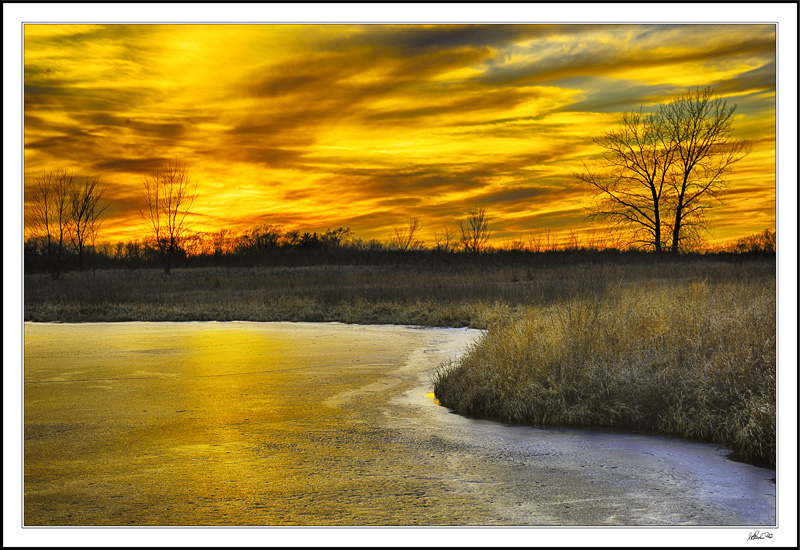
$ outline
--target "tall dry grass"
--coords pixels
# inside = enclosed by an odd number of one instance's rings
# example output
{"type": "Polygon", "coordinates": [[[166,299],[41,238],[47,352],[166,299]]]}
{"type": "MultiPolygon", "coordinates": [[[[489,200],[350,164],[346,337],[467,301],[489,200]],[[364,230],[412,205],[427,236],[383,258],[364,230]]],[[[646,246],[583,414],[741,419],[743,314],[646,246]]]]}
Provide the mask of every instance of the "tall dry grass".
{"type": "Polygon", "coordinates": [[[531,425],[612,428],[644,431],[725,444],[739,460],[775,467],[776,434],[776,291],[774,279],[715,282],[640,281],[607,286],[564,299],[549,305],[529,308],[494,325],[458,362],[438,371],[433,387],[440,402],[457,413],[531,425]]]}

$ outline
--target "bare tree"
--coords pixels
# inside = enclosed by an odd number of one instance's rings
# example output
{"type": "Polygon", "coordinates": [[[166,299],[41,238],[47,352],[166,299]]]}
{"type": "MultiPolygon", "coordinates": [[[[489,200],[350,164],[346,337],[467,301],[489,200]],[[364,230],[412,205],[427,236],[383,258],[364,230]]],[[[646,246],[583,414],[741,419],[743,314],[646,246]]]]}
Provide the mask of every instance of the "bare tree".
{"type": "Polygon", "coordinates": [[[698,240],[700,231],[707,227],[705,212],[727,187],[723,177],[734,164],[750,153],[750,146],[746,142],[730,138],[734,128],[732,123],[736,105],[729,107],[721,97],[714,98],[710,87],[680,97],[659,109],[661,128],[665,141],[673,145],[675,153],[670,173],[670,203],[672,218],[672,233],[671,252],[677,253],[684,245],[698,240]]]}
{"type": "Polygon", "coordinates": [[[603,149],[601,159],[592,166],[584,163],[584,172],[574,176],[594,189],[594,199],[588,208],[591,219],[601,219],[611,223],[612,228],[626,230],[632,235],[628,244],[650,247],[658,252],[669,249],[673,254],[700,241],[700,232],[709,226],[704,213],[726,188],[722,175],[749,152],[746,143],[731,139],[733,114],[736,106],[728,108],[724,100],[714,97],[711,88],[684,95],[648,114],[641,109],[624,115],[619,128],[593,140],[603,149]]]}
{"type": "Polygon", "coordinates": [[[443,229],[442,233],[434,233],[435,242],[437,251],[449,252],[455,249],[456,241],[456,235],[452,227],[447,224],[443,229]]]}
{"type": "Polygon", "coordinates": [[[477,207],[468,211],[467,218],[458,222],[461,236],[461,245],[465,250],[474,254],[479,254],[485,247],[489,237],[489,233],[487,213],[487,207],[477,207]]]}
{"type": "Polygon", "coordinates": [[[31,205],[31,231],[45,243],[46,252],[51,271],[52,277],[56,279],[60,278],[64,253],[69,235],[71,224],[71,192],[74,180],[74,174],[68,173],[66,169],[58,169],[50,172],[44,172],[35,179],[31,205]]]}
{"type": "Polygon", "coordinates": [[[175,159],[157,167],[154,171],[146,173],[142,180],[143,186],[142,196],[146,207],[138,212],[144,220],[164,261],[164,271],[168,276],[171,271],[172,261],[188,231],[187,217],[196,197],[196,182],[192,185],[186,165],[175,159]]]}
{"type": "Polygon", "coordinates": [[[349,227],[347,228],[340,227],[335,229],[328,228],[325,233],[320,236],[321,243],[325,248],[332,249],[336,249],[348,245],[353,240],[353,232],[349,227]]]}
{"type": "Polygon", "coordinates": [[[108,205],[101,206],[100,201],[106,189],[99,186],[99,177],[86,177],[84,184],[74,184],[70,190],[71,226],[71,241],[78,253],[79,263],[79,271],[83,270],[84,251],[87,245],[93,249],[101,224],[100,217],[108,205]]]}
{"type": "Polygon", "coordinates": [[[393,226],[394,234],[390,238],[390,244],[399,250],[403,251],[423,247],[423,242],[417,238],[421,228],[421,224],[418,217],[410,217],[407,221],[405,226],[399,227],[393,226]]]}
{"type": "Polygon", "coordinates": [[[600,219],[611,222],[612,227],[622,227],[631,230],[633,244],[651,246],[659,253],[663,247],[663,199],[668,171],[674,157],[674,148],[663,143],[659,117],[655,114],[646,114],[640,109],[623,115],[620,127],[593,140],[604,150],[597,166],[593,168],[584,163],[585,173],[575,173],[576,178],[594,188],[594,200],[589,207],[590,219],[600,219]]]}

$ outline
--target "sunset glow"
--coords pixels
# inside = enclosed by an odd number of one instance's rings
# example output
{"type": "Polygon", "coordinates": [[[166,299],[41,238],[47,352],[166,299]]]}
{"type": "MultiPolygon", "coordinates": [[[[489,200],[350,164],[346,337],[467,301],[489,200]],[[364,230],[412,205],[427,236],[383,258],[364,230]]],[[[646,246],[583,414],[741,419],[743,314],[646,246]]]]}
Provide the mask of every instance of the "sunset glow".
{"type": "Polygon", "coordinates": [[[616,126],[623,111],[665,103],[691,88],[710,86],[731,104],[737,103],[734,137],[751,141],[752,153],[734,168],[725,202],[711,213],[711,241],[723,241],[775,227],[776,188],[775,151],[776,32],[772,25],[59,25],[28,24],[24,28],[24,170],[26,191],[40,172],[64,167],[80,176],[100,176],[109,204],[100,240],[140,239],[145,227],[138,215],[143,173],[172,158],[183,160],[199,187],[191,223],[194,231],[245,230],[257,224],[281,224],[287,229],[320,230],[349,226],[359,238],[385,240],[411,216],[419,216],[425,243],[477,205],[487,206],[494,246],[538,231],[590,233],[584,207],[591,192],[571,175],[600,151],[591,139],[616,126]]]}

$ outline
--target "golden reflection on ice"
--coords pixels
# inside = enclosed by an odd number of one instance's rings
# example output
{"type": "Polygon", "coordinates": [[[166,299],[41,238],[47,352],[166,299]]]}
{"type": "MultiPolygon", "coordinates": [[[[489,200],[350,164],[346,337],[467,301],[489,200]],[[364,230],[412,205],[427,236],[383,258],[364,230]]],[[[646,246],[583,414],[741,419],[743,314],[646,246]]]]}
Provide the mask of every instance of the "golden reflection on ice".
{"type": "Polygon", "coordinates": [[[379,525],[667,525],[681,518],[699,525],[774,525],[774,487],[761,472],[721,458],[713,445],[694,445],[634,436],[539,432],[533,438],[527,429],[469,420],[425,404],[427,374],[478,338],[478,331],[277,323],[135,323],[59,324],[25,323],[24,444],[24,526],[379,525]]]}
{"type": "Polygon", "coordinates": [[[440,403],[438,399],[436,399],[436,396],[434,392],[430,392],[426,394],[426,397],[429,398],[434,399],[434,403],[438,405],[440,405],[440,403]]]}
{"type": "MultiPolygon", "coordinates": [[[[352,406],[385,406],[393,385],[382,386],[379,382],[429,337],[424,332],[384,327],[353,329],[336,325],[323,329],[307,324],[232,323],[100,323],[89,325],[25,324],[25,520],[27,525],[184,525],[243,524],[276,525],[357,524],[362,517],[385,523],[397,513],[397,503],[387,491],[390,482],[373,473],[391,471],[383,462],[394,459],[396,451],[386,447],[386,438],[374,438],[371,425],[354,421],[352,406]],[[319,500],[320,491],[332,492],[331,500],[319,500]]],[[[405,478],[399,478],[397,492],[406,495],[405,478]]],[[[410,506],[406,519],[423,513],[410,506]]]]}

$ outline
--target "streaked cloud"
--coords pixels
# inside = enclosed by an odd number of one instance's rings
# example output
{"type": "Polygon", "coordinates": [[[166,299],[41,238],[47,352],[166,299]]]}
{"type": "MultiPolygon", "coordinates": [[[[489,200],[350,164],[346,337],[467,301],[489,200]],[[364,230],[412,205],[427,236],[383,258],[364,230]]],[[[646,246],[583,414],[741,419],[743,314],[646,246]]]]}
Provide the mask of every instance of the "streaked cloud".
{"type": "Polygon", "coordinates": [[[716,238],[726,239],[774,225],[775,165],[775,25],[25,25],[25,185],[43,170],[63,167],[82,175],[97,175],[108,187],[109,206],[104,238],[132,238],[142,226],[136,215],[142,174],[169,158],[183,159],[198,182],[195,223],[197,230],[243,229],[260,222],[312,230],[350,226],[359,237],[385,239],[392,226],[419,215],[427,241],[478,203],[488,206],[498,240],[533,231],[587,231],[583,206],[590,194],[571,177],[584,159],[598,153],[591,138],[615,126],[623,111],[667,101],[690,88],[709,85],[737,106],[737,137],[750,139],[755,147],[731,179],[731,193],[712,218],[716,238]]]}

